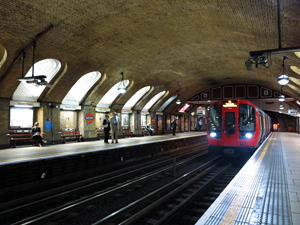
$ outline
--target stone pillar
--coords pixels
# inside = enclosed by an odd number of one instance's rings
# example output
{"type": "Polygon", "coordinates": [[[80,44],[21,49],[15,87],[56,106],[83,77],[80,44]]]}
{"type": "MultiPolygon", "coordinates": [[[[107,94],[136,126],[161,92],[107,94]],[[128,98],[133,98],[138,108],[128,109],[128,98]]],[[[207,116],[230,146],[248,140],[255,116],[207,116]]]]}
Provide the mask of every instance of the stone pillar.
{"type": "Polygon", "coordinates": [[[78,115],[78,127],[82,135],[83,138],[84,136],[84,139],[96,139],[96,135],[95,130],[96,126],[95,115],[95,107],[93,106],[82,106],[82,108],[78,115]]]}
{"type": "Polygon", "coordinates": [[[41,129],[43,138],[49,143],[47,144],[59,143],[61,142],[60,127],[60,108],[58,104],[54,104],[45,102],[41,102],[40,108],[37,111],[36,117],[36,121],[39,122],[41,129]]]}
{"type": "Polygon", "coordinates": [[[129,116],[129,124],[131,131],[133,131],[136,135],[135,124],[134,117],[134,113],[130,113],[129,116]]]}
{"type": "Polygon", "coordinates": [[[134,110],[132,114],[132,119],[134,126],[135,134],[136,136],[140,136],[142,135],[141,122],[141,111],[139,110],[134,110]]]}
{"type": "Polygon", "coordinates": [[[8,134],[9,127],[9,123],[10,117],[9,118],[10,112],[10,100],[8,99],[0,99],[0,145],[4,148],[8,148],[10,145],[10,140],[8,134]]]}
{"type": "Polygon", "coordinates": [[[150,127],[156,130],[157,130],[157,122],[156,113],[152,111],[149,111],[150,123],[151,124],[150,127]],[[154,124],[152,118],[154,117],[154,124]]]}

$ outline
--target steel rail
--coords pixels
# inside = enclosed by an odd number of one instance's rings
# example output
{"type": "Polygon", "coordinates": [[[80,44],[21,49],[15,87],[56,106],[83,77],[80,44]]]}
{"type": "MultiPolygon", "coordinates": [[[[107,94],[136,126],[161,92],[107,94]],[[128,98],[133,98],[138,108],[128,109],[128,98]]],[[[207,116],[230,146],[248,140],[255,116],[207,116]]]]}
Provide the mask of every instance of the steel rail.
{"type": "MultiPolygon", "coordinates": [[[[38,224],[49,221],[50,218],[59,218],[67,213],[83,207],[85,206],[109,197],[119,192],[124,189],[134,186],[141,182],[143,182],[153,177],[156,177],[157,175],[173,168],[173,165],[165,167],[164,169],[155,172],[130,181],[128,183],[122,184],[107,191],[107,190],[100,193],[94,194],[91,196],[86,197],[68,204],[39,214],[30,218],[25,219],[20,221],[13,224],[38,224]]],[[[182,161],[177,163],[177,167],[178,166],[196,158],[207,154],[199,153],[195,157],[191,157],[182,161]]],[[[58,194],[60,195],[55,196],[42,200],[43,201],[48,203],[50,199],[61,199],[62,194],[58,194]]],[[[30,207],[31,203],[21,207],[25,209],[30,207]]],[[[79,189],[86,190],[86,186],[81,188],[77,188],[79,189]]],[[[68,195],[75,194],[72,192],[68,192],[68,195]]],[[[119,175],[118,178],[123,176],[125,175],[119,175]]],[[[144,168],[139,169],[144,171],[144,168]]]]}
{"type": "MultiPolygon", "coordinates": [[[[161,195],[162,194],[179,183],[182,182],[187,179],[196,179],[200,178],[203,174],[209,171],[211,169],[207,169],[214,163],[217,164],[221,161],[221,157],[219,156],[214,159],[187,173],[166,185],[151,193],[123,208],[94,223],[93,224],[93,225],[97,225],[108,224],[120,218],[125,214],[145,204],[146,201],[149,201],[157,196],[161,195]],[[194,174],[199,172],[200,171],[205,171],[198,174],[195,177],[194,174]]],[[[158,202],[153,202],[155,203],[151,204],[147,207],[139,212],[139,214],[132,216],[131,219],[136,219],[145,214],[155,207],[159,204],[158,202]]],[[[171,191],[166,195],[162,198],[169,198],[170,197],[182,188],[187,186],[188,184],[184,185],[179,187],[181,188],[176,188],[172,191],[171,191]]],[[[162,200],[163,199],[159,200],[160,203],[162,200]]]]}

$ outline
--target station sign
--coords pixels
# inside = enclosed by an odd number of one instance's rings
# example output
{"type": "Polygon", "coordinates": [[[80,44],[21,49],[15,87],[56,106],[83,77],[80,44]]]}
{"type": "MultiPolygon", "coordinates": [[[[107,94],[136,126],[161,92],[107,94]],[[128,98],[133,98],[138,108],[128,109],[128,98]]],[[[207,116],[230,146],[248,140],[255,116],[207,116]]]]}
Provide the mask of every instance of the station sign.
{"type": "Polygon", "coordinates": [[[122,114],[128,114],[132,113],[132,110],[128,110],[124,109],[122,110],[122,114]]]}
{"type": "Polygon", "coordinates": [[[198,116],[202,116],[205,115],[205,107],[197,107],[197,114],[198,116]]]}
{"type": "Polygon", "coordinates": [[[81,110],[81,106],[75,105],[69,105],[61,104],[60,107],[60,109],[67,110],[81,110]]]}
{"type": "Polygon", "coordinates": [[[110,108],[104,108],[96,107],[95,110],[97,112],[104,112],[102,113],[110,112],[110,108]]]}
{"type": "Polygon", "coordinates": [[[288,114],[290,115],[297,116],[298,114],[298,110],[288,110],[288,114]]]}
{"type": "Polygon", "coordinates": [[[152,124],[155,124],[155,117],[153,116],[151,120],[152,124]]]}
{"type": "Polygon", "coordinates": [[[40,103],[38,102],[21,101],[19,101],[11,100],[10,102],[10,106],[19,107],[40,107],[40,103]]]}
{"type": "Polygon", "coordinates": [[[227,100],[229,101],[224,104],[223,103],[223,107],[229,108],[233,107],[237,107],[237,102],[235,101],[227,100]]]}
{"type": "Polygon", "coordinates": [[[87,122],[88,123],[92,123],[94,119],[94,118],[93,114],[89,112],[89,113],[86,114],[85,118],[87,122]]]}

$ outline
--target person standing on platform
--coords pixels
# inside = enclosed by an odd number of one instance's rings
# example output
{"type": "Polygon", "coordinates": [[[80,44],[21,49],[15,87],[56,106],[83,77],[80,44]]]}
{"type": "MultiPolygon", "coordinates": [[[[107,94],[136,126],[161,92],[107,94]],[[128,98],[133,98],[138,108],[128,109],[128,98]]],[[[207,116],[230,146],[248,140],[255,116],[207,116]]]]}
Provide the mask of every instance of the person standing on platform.
{"type": "Polygon", "coordinates": [[[39,147],[42,147],[44,143],[47,143],[47,141],[43,140],[43,137],[41,135],[41,130],[39,126],[39,124],[40,123],[36,122],[35,121],[34,126],[32,129],[32,135],[33,139],[36,143],[37,145],[38,143],[39,147]]]}
{"type": "Polygon", "coordinates": [[[176,129],[177,124],[178,126],[177,121],[177,119],[175,118],[173,122],[172,121],[171,126],[173,130],[173,135],[175,135],[176,129]]]}
{"type": "Polygon", "coordinates": [[[109,135],[110,129],[110,124],[109,115],[106,115],[104,121],[103,119],[104,134],[104,143],[107,143],[108,144],[109,135]]]}
{"type": "Polygon", "coordinates": [[[200,119],[198,123],[198,131],[201,131],[202,127],[202,120],[200,119]]]}
{"type": "Polygon", "coordinates": [[[116,118],[117,113],[115,112],[114,111],[113,116],[110,120],[112,132],[111,135],[112,142],[113,144],[115,140],[115,143],[118,143],[118,136],[119,122],[117,116],[116,118]]]}

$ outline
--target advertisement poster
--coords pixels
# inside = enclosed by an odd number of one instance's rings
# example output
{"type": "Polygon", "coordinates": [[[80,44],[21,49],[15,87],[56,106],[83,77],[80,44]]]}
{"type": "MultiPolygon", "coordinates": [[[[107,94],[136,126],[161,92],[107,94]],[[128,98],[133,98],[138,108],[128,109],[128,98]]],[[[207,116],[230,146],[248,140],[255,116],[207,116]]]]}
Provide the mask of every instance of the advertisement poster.
{"type": "Polygon", "coordinates": [[[163,116],[159,116],[157,117],[158,123],[158,130],[161,131],[162,129],[162,124],[163,126],[162,122],[163,124],[162,117],[163,116]]]}
{"type": "Polygon", "coordinates": [[[169,130],[170,130],[170,115],[167,115],[166,118],[166,129],[169,130]]]}
{"type": "Polygon", "coordinates": [[[52,128],[52,121],[45,121],[44,124],[44,129],[47,130],[51,130],[52,128]]]}
{"type": "Polygon", "coordinates": [[[11,108],[10,111],[10,127],[19,128],[28,128],[33,126],[33,109],[31,108],[11,108]]]}
{"type": "Polygon", "coordinates": [[[123,126],[128,126],[129,124],[129,114],[122,114],[123,120],[123,126]]]}

